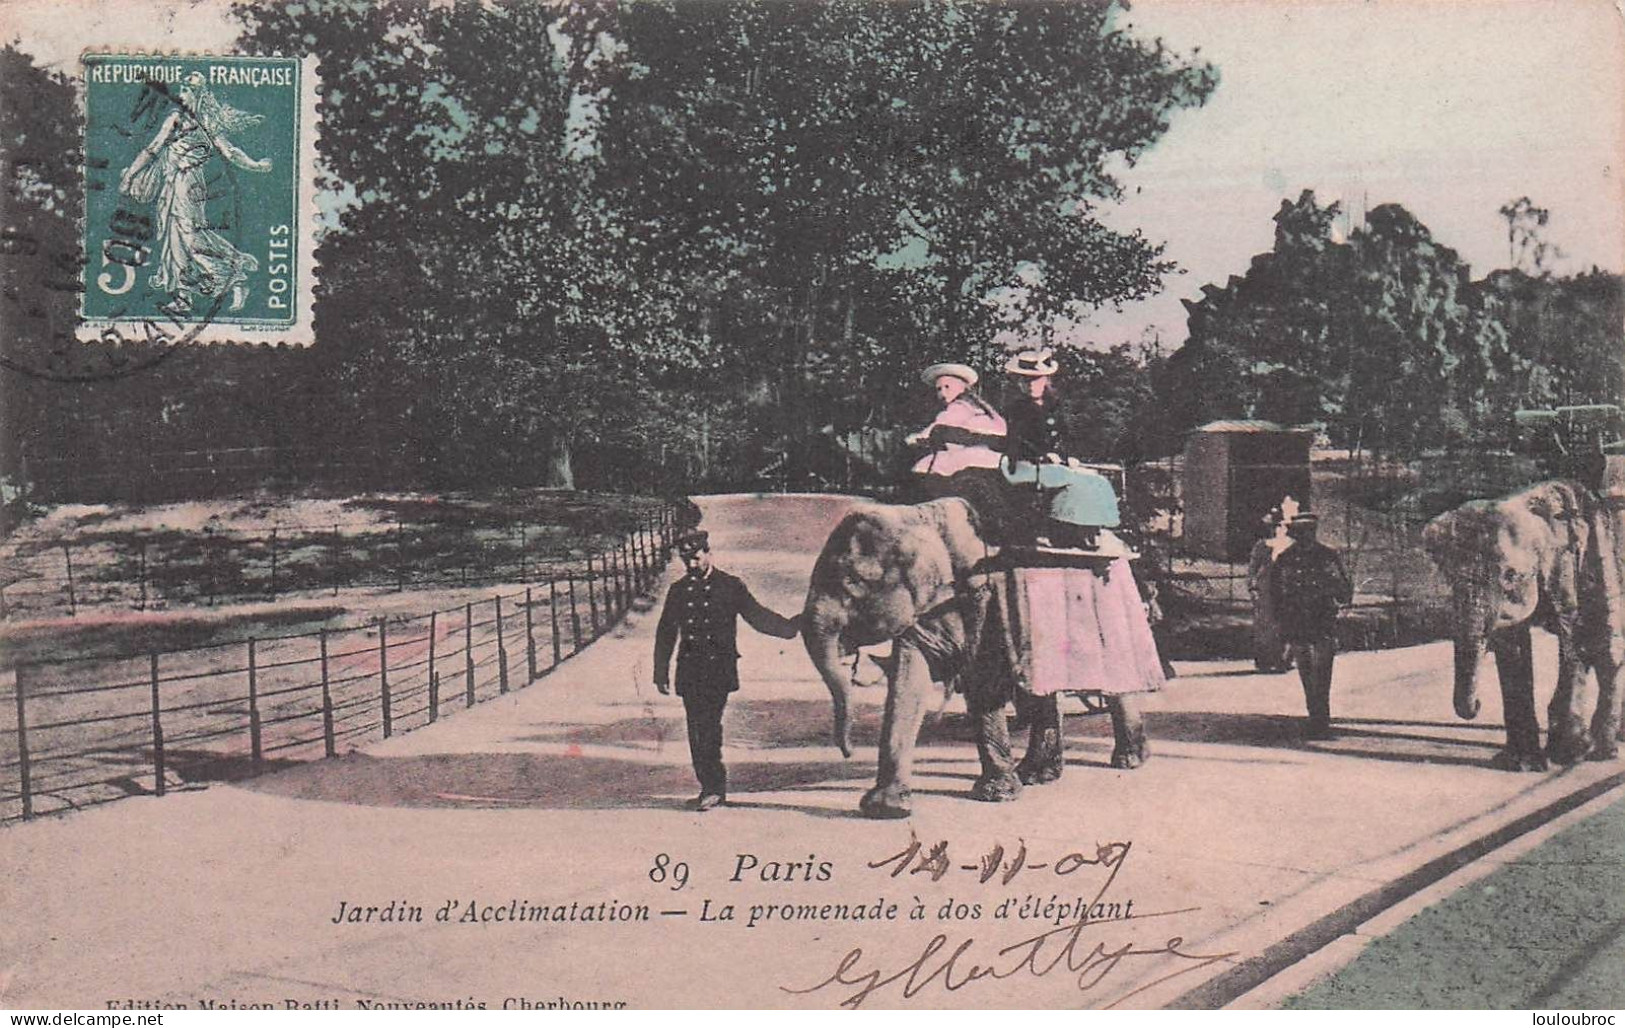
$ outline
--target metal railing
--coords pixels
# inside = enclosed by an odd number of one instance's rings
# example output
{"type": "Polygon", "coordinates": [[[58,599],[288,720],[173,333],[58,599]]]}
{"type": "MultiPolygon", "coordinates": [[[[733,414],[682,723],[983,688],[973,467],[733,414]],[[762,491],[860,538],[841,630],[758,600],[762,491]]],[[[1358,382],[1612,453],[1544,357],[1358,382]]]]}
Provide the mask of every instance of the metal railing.
{"type": "Polygon", "coordinates": [[[668,561],[676,531],[675,508],[663,507],[609,546],[587,554],[584,569],[546,575],[520,590],[421,614],[375,618],[360,624],[164,651],[22,663],[0,670],[0,682],[12,678],[9,690],[0,684],[0,823],[21,820],[137,795],[163,795],[173,789],[247,777],[296,761],[329,757],[364,740],[411,730],[543,678],[610,628],[655,581],[668,561]]]}

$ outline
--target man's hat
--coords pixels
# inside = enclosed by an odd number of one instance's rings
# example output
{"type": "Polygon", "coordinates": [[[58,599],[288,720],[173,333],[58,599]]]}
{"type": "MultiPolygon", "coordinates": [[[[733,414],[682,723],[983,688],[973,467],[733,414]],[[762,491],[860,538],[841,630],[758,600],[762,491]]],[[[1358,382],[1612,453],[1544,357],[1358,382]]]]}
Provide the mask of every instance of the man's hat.
{"type": "Polygon", "coordinates": [[[691,530],[682,534],[676,541],[676,546],[680,554],[686,556],[705,550],[709,550],[709,539],[708,532],[699,530],[691,530]]]}
{"type": "Polygon", "coordinates": [[[1046,348],[1024,350],[1012,356],[1003,367],[1006,372],[1016,375],[1028,377],[1038,377],[1054,375],[1059,371],[1058,362],[1054,359],[1053,350],[1046,348]]]}
{"type": "Polygon", "coordinates": [[[928,385],[934,385],[938,378],[948,376],[961,379],[969,386],[974,386],[979,378],[978,373],[970,367],[960,363],[944,362],[931,365],[922,372],[922,380],[928,385]]]}
{"type": "Polygon", "coordinates": [[[1288,523],[1289,531],[1294,528],[1317,528],[1319,518],[1314,512],[1302,511],[1291,517],[1288,523]]]}

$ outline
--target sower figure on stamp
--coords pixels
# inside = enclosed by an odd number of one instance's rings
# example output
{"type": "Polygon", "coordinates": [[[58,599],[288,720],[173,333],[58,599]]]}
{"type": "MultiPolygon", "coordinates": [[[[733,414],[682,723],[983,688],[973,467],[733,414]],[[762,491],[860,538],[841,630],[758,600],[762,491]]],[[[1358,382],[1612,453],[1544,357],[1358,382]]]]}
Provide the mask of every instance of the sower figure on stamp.
{"type": "Polygon", "coordinates": [[[242,170],[261,173],[271,170],[270,160],[250,158],[230,140],[229,135],[258,124],[264,117],[235,109],[216,98],[200,72],[192,72],[178,91],[177,107],[120,177],[120,193],[137,202],[154,204],[156,268],[150,279],[153,288],[171,297],[164,309],[177,316],[190,312],[194,296],[221,297],[230,292],[229,311],[241,311],[247,298],[247,275],[259,268],[257,258],[239,249],[211,225],[207,214],[209,160],[217,154],[242,170]]]}
{"type": "Polygon", "coordinates": [[[791,639],[799,633],[799,618],[785,618],[757,602],[741,579],[713,567],[707,532],[691,531],[680,538],[676,545],[688,573],[670,587],[657,628],[654,659],[654,683],[663,696],[671,692],[669,666],[674,647],[677,651],[676,690],[684,702],[692,763],[701,788],[693,807],[701,812],[712,809],[726,801],[726,770],[722,757],[722,720],[729,694],[739,689],[737,638],[737,620],[740,616],[755,630],[778,638],[791,639]]]}
{"type": "Polygon", "coordinates": [[[1292,543],[1275,561],[1272,588],[1284,638],[1290,645],[1305,694],[1308,716],[1306,735],[1312,739],[1331,739],[1329,702],[1336,645],[1336,624],[1339,608],[1352,600],[1353,587],[1336,551],[1316,540],[1318,520],[1313,513],[1299,513],[1287,524],[1292,543]]]}

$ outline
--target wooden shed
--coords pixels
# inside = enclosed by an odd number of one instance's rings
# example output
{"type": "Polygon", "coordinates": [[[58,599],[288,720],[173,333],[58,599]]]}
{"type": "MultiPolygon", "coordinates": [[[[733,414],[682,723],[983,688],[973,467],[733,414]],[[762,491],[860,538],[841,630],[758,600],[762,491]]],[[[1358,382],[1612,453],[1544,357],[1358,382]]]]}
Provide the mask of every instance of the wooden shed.
{"type": "Polygon", "coordinates": [[[1293,428],[1262,420],[1230,420],[1208,423],[1192,432],[1185,449],[1181,488],[1184,511],[1184,542],[1187,553],[1229,560],[1245,560],[1254,541],[1260,537],[1264,517],[1286,496],[1292,496],[1305,509],[1312,509],[1310,493],[1310,450],[1316,433],[1310,428],[1293,428]]]}

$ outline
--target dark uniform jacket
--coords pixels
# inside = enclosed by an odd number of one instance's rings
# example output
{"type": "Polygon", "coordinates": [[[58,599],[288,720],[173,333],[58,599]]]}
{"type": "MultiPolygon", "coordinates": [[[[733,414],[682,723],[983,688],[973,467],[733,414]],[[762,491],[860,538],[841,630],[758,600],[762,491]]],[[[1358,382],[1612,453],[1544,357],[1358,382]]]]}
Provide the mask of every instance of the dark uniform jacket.
{"type": "Polygon", "coordinates": [[[794,622],[761,605],[739,578],[714,568],[703,579],[686,575],[670,586],[657,629],[654,660],[654,681],[658,684],[668,683],[671,652],[677,648],[676,692],[679,696],[736,691],[739,687],[737,667],[737,618],[741,616],[757,631],[780,638],[792,638],[798,633],[794,622]]]}
{"type": "Polygon", "coordinates": [[[1276,558],[1270,583],[1283,636],[1289,641],[1300,642],[1319,639],[1334,635],[1339,607],[1352,599],[1352,585],[1336,551],[1317,541],[1298,539],[1276,558]]]}
{"type": "Polygon", "coordinates": [[[1019,396],[1008,409],[1006,451],[1013,460],[1037,463],[1050,453],[1055,453],[1064,459],[1072,456],[1067,419],[1056,396],[1050,395],[1041,407],[1026,396],[1019,396]]]}

